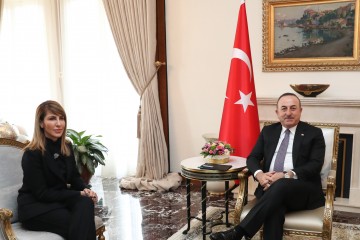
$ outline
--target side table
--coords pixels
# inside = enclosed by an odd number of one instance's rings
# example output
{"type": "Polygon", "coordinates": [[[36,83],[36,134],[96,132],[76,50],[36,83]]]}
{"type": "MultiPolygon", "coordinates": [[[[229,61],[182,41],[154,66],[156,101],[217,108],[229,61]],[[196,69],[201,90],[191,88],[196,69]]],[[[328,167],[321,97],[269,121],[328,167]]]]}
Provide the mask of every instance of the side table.
{"type": "Polygon", "coordinates": [[[201,181],[201,192],[202,200],[201,204],[202,218],[202,225],[203,239],[205,240],[208,233],[206,231],[206,185],[207,181],[225,181],[225,206],[226,226],[229,227],[228,216],[228,200],[229,180],[238,180],[238,173],[242,171],[246,166],[246,158],[239,157],[235,156],[231,156],[229,162],[223,165],[229,165],[233,166],[227,171],[223,171],[202,169],[198,168],[207,161],[201,156],[186,159],[181,161],[181,171],[182,175],[186,178],[187,200],[187,215],[188,225],[187,230],[184,231],[183,234],[187,234],[190,229],[190,225],[191,215],[190,209],[191,203],[190,194],[191,190],[190,185],[191,180],[196,180],[201,181]]]}

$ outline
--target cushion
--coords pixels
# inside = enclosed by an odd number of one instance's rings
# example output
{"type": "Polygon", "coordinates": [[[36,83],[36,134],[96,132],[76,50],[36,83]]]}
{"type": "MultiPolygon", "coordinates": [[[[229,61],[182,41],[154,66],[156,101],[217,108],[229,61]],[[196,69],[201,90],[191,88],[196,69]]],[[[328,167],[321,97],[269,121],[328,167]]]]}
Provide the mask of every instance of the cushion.
{"type": "MultiPolygon", "coordinates": [[[[303,231],[305,230],[311,232],[322,232],[323,227],[324,207],[320,207],[313,210],[306,210],[287,213],[285,216],[284,230],[299,230],[303,231]]],[[[240,217],[241,222],[249,212],[255,205],[257,200],[254,199],[244,206],[243,211],[240,217]]]]}
{"type": "Polygon", "coordinates": [[[284,229],[287,230],[294,230],[314,232],[320,233],[324,230],[323,229],[324,207],[319,207],[319,208],[312,210],[306,210],[287,213],[285,217],[284,229]]]}
{"type": "Polygon", "coordinates": [[[0,160],[1,164],[0,173],[0,207],[10,209],[13,213],[13,217],[10,222],[15,222],[18,220],[17,207],[17,201],[18,191],[21,186],[22,182],[22,178],[23,174],[21,166],[21,161],[23,153],[22,149],[13,146],[7,145],[0,145],[0,160]]]}
{"type": "Polygon", "coordinates": [[[18,240],[50,240],[48,239],[55,240],[63,240],[65,239],[56,234],[48,232],[32,231],[27,230],[21,227],[21,223],[17,222],[19,223],[12,224],[13,229],[18,240]]]}
{"type": "Polygon", "coordinates": [[[334,139],[335,129],[333,128],[327,128],[324,126],[322,126],[321,129],[323,133],[325,141],[326,148],[325,153],[325,157],[323,166],[320,175],[321,173],[322,188],[325,189],[327,188],[327,177],[331,168],[333,153],[334,139]]]}
{"type": "Polygon", "coordinates": [[[22,183],[22,178],[23,174],[21,166],[21,161],[23,153],[24,152],[20,149],[16,147],[5,145],[0,145],[0,160],[1,164],[0,173],[0,189],[2,189],[6,187],[17,185],[17,184],[22,183]]]}
{"type": "MultiPolygon", "coordinates": [[[[17,222],[17,223],[12,224],[12,226],[18,240],[22,240],[24,239],[29,240],[33,239],[40,240],[50,240],[48,239],[55,240],[63,240],[65,239],[56,234],[48,232],[36,231],[30,231],[23,228],[22,229],[21,223],[17,222]]],[[[95,216],[95,221],[96,229],[104,225],[102,219],[99,217],[95,216]]]]}
{"type": "Polygon", "coordinates": [[[258,200],[254,199],[250,201],[243,207],[243,210],[240,217],[240,222],[244,219],[249,212],[255,205],[257,201],[258,200]]]}
{"type": "Polygon", "coordinates": [[[13,212],[13,216],[11,219],[11,223],[17,222],[18,220],[17,202],[18,190],[21,186],[21,184],[17,184],[19,185],[10,186],[6,188],[1,189],[0,194],[0,207],[2,208],[6,208],[12,211],[13,212]]]}

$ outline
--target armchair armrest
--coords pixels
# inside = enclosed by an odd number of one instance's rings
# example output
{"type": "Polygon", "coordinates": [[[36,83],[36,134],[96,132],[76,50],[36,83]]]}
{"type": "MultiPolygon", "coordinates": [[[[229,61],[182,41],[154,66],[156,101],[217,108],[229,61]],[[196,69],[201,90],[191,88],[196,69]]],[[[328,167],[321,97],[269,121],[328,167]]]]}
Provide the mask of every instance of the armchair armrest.
{"type": "Polygon", "coordinates": [[[10,220],[13,215],[12,211],[8,209],[4,208],[0,208],[0,227],[1,233],[5,238],[5,240],[16,240],[15,234],[11,226],[11,222],[10,220]]]}
{"type": "Polygon", "coordinates": [[[334,170],[330,170],[327,179],[327,185],[326,194],[325,205],[323,221],[323,234],[326,236],[331,236],[332,228],[332,219],[334,208],[334,200],[336,184],[336,171],[334,170]]]}
{"type": "Polygon", "coordinates": [[[245,168],[238,174],[239,180],[239,191],[237,201],[235,206],[234,217],[234,222],[236,225],[239,224],[240,220],[240,218],[243,208],[244,205],[247,204],[248,190],[248,179],[251,174],[250,173],[248,169],[249,168],[245,168]]]}

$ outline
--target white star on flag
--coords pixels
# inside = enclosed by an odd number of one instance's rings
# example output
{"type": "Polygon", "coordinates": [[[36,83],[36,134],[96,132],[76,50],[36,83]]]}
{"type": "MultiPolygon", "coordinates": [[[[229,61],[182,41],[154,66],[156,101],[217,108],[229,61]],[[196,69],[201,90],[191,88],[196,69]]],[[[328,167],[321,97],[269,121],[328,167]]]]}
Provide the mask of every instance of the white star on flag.
{"type": "Polygon", "coordinates": [[[251,98],[252,92],[251,92],[247,95],[246,95],[242,92],[239,90],[240,95],[240,99],[236,102],[233,104],[242,104],[244,109],[244,113],[246,112],[247,108],[249,105],[254,106],[254,104],[251,100],[251,98]]]}

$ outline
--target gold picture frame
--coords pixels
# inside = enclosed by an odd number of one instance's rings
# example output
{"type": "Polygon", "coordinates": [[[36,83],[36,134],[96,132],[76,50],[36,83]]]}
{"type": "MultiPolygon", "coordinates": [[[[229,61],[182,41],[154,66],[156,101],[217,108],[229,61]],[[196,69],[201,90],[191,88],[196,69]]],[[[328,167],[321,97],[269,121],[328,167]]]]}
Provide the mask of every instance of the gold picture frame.
{"type": "Polygon", "coordinates": [[[349,71],[360,70],[359,43],[359,0],[263,0],[263,72],[288,71],[349,71]]]}

